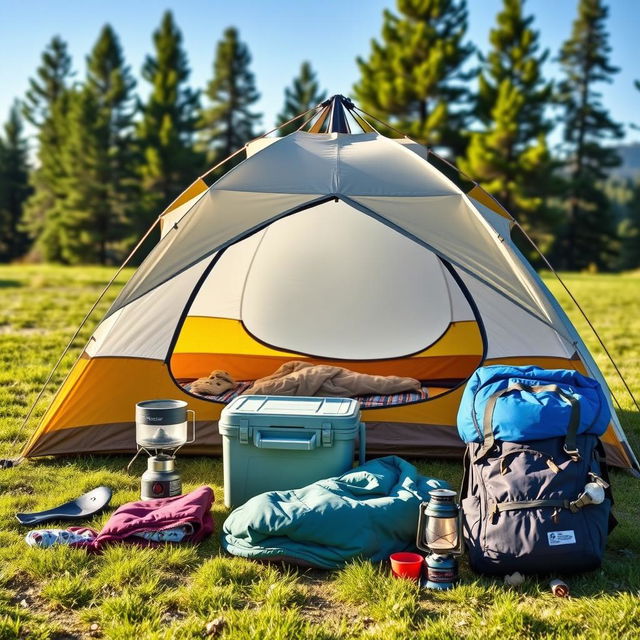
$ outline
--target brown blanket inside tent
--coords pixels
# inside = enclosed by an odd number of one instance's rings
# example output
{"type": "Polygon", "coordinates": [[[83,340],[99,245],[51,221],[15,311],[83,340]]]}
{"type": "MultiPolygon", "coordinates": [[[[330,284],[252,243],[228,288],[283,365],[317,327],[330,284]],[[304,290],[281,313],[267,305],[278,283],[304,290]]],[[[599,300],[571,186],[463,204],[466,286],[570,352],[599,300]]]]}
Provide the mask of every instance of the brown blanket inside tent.
{"type": "Polygon", "coordinates": [[[392,394],[410,391],[421,392],[421,383],[416,379],[404,377],[370,375],[356,372],[339,367],[327,365],[315,365],[300,361],[291,361],[284,364],[271,375],[257,380],[242,394],[261,395],[319,396],[348,397],[372,394],[392,394]]]}

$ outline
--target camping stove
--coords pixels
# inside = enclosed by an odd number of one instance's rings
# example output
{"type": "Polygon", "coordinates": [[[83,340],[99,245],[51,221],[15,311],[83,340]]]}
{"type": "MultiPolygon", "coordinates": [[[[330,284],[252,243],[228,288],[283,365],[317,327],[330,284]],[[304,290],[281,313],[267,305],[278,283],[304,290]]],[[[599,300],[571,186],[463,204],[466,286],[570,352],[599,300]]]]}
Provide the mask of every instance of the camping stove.
{"type": "Polygon", "coordinates": [[[161,399],[140,402],[136,404],[136,441],[138,449],[128,468],[143,450],[148,454],[147,469],[141,477],[141,499],[146,500],[176,496],[182,493],[181,477],[175,467],[175,455],[182,446],[195,440],[195,411],[187,409],[187,403],[180,400],[161,399]],[[187,419],[188,413],[192,414],[192,438],[188,439],[187,419]]]}

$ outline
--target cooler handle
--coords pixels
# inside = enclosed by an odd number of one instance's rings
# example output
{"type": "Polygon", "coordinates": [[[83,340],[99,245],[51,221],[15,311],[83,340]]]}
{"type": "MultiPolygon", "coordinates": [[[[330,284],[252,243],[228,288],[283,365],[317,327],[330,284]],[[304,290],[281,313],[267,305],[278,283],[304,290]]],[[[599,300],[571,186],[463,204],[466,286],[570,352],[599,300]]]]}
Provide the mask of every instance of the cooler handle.
{"type": "Polygon", "coordinates": [[[306,437],[298,438],[270,436],[265,435],[259,430],[255,430],[254,435],[254,445],[259,448],[294,450],[314,450],[317,446],[317,433],[312,433],[306,437]]]}

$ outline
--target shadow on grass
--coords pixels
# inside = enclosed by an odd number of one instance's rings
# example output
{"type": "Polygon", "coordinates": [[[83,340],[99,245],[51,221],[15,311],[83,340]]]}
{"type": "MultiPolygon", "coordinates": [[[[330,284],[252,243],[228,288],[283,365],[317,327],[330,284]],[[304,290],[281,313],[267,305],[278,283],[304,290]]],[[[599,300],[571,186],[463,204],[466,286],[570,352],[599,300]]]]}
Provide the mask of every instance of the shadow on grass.
{"type": "Polygon", "coordinates": [[[14,280],[4,280],[0,279],[0,289],[7,288],[19,288],[24,287],[25,283],[20,281],[14,280]]]}
{"type": "MultiPolygon", "coordinates": [[[[580,575],[551,575],[528,578],[522,593],[536,596],[549,592],[548,585],[551,578],[561,578],[567,582],[574,596],[598,598],[617,593],[634,594],[640,589],[640,555],[628,538],[634,535],[634,517],[627,513],[629,499],[625,494],[629,492],[635,493],[629,485],[637,482],[620,472],[620,478],[614,478],[614,494],[617,488],[620,499],[617,505],[620,519],[624,523],[609,542],[602,569],[580,575]]],[[[231,510],[224,506],[222,490],[222,461],[221,457],[178,455],[177,466],[187,487],[205,484],[214,487],[215,499],[213,506],[214,528],[213,536],[197,546],[197,556],[202,560],[224,554],[220,544],[220,535],[223,524],[231,510]]],[[[119,487],[130,494],[139,484],[139,480],[146,467],[146,456],[138,458],[128,475],[124,473],[132,455],[92,455],[61,458],[48,458],[32,461],[33,471],[55,476],[56,470],[73,465],[76,471],[88,474],[101,471],[116,474],[119,479],[127,480],[127,487],[119,487]]],[[[424,461],[415,461],[422,472],[445,478],[456,487],[461,464],[454,461],[424,461]]],[[[461,584],[468,586],[478,582],[483,588],[502,587],[504,579],[478,576],[471,571],[466,558],[462,558],[460,565],[461,584]]],[[[300,568],[297,573],[309,576],[311,581],[332,581],[332,571],[312,570],[300,568]]],[[[530,623],[537,628],[543,621],[531,619],[530,623]]],[[[117,497],[114,503],[119,504],[117,497]]]]}
{"type": "Polygon", "coordinates": [[[51,468],[67,466],[74,464],[80,470],[92,471],[105,470],[116,472],[125,470],[127,465],[133,456],[133,454],[129,455],[88,455],[81,454],[77,455],[72,455],[31,459],[30,463],[41,468],[51,468]]]}
{"type": "MultiPolygon", "coordinates": [[[[640,586],[640,563],[637,557],[631,563],[628,559],[616,558],[614,553],[607,553],[603,562],[602,568],[581,574],[551,574],[526,576],[526,580],[521,590],[515,592],[535,598],[546,593],[551,594],[550,581],[560,579],[568,585],[572,598],[600,598],[610,596],[614,594],[625,594],[636,595],[640,586]]],[[[467,566],[461,573],[462,584],[471,584],[476,582],[487,588],[491,586],[504,588],[505,593],[512,589],[505,586],[503,577],[485,577],[474,574],[467,566]]]]}

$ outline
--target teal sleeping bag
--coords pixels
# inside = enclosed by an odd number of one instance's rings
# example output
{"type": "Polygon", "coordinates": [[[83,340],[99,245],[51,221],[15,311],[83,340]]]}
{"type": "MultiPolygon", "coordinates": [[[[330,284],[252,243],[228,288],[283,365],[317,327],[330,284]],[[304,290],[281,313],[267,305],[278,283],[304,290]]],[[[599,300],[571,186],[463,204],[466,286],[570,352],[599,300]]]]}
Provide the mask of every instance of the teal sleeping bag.
{"type": "Polygon", "coordinates": [[[318,481],[300,489],[268,492],[254,497],[231,513],[224,523],[221,536],[223,548],[233,555],[254,559],[282,561],[328,569],[338,568],[354,558],[368,558],[374,561],[386,560],[391,553],[413,549],[415,544],[419,505],[428,499],[430,490],[449,487],[446,482],[421,476],[413,465],[395,455],[370,461],[338,477],[318,481]]]}

